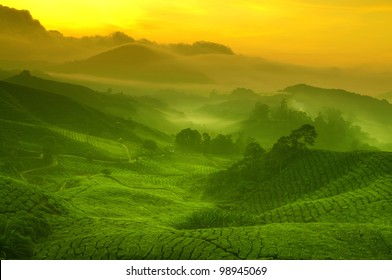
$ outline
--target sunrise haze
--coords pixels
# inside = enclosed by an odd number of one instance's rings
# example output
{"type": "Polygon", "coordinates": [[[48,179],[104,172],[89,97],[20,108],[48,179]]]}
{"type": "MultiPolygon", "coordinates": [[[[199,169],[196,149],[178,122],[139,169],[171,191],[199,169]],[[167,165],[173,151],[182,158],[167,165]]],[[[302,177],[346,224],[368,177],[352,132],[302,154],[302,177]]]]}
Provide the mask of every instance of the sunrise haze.
{"type": "Polygon", "coordinates": [[[199,40],[216,41],[231,46],[237,53],[260,56],[273,60],[298,64],[329,66],[374,65],[387,65],[392,63],[392,38],[386,35],[392,33],[392,1],[351,0],[333,1],[318,0],[314,1],[304,0],[290,1],[286,0],[276,1],[251,0],[243,1],[223,1],[219,0],[205,1],[188,0],[184,1],[128,1],[122,0],[100,1],[87,0],[83,1],[48,1],[6,0],[1,3],[19,9],[26,9],[48,29],[58,30],[67,36],[81,36],[98,34],[105,35],[115,31],[122,31],[136,38],[146,38],[162,43],[184,42],[189,43],[199,40]]]}

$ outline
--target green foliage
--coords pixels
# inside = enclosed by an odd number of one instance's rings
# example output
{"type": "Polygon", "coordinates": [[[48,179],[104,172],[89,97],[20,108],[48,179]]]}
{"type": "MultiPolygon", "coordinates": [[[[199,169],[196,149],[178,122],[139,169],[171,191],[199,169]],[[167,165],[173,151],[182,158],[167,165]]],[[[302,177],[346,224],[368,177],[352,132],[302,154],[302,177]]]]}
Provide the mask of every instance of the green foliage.
{"type": "Polygon", "coordinates": [[[188,128],[179,132],[176,136],[175,140],[175,144],[179,149],[184,151],[201,152],[208,154],[228,155],[237,153],[240,151],[240,147],[238,143],[234,142],[231,135],[227,135],[219,134],[213,138],[207,133],[200,134],[199,130],[193,130],[188,128]]]}
{"type": "Polygon", "coordinates": [[[142,146],[142,148],[146,150],[151,154],[153,154],[157,152],[158,150],[158,146],[156,142],[156,141],[148,139],[149,140],[144,140],[142,146]]]}
{"type": "Polygon", "coordinates": [[[314,121],[314,125],[319,133],[319,135],[316,147],[331,150],[366,150],[373,149],[367,143],[372,142],[368,134],[364,133],[360,127],[354,125],[349,121],[344,119],[343,114],[341,111],[334,109],[327,109],[316,117],[314,121]]]}
{"type": "Polygon", "coordinates": [[[313,125],[305,124],[299,128],[292,131],[290,135],[281,137],[274,145],[271,151],[271,157],[277,160],[289,160],[303,153],[307,150],[308,146],[314,145],[317,133],[313,125]]]}
{"type": "Polygon", "coordinates": [[[202,140],[200,133],[196,130],[195,130],[188,128],[179,132],[176,136],[175,141],[175,145],[179,148],[183,150],[194,151],[199,151],[201,146],[202,140]]]}
{"type": "Polygon", "coordinates": [[[249,143],[245,150],[244,155],[245,158],[249,158],[254,159],[261,157],[262,155],[266,153],[265,149],[260,146],[261,145],[256,142],[253,142],[249,143]]]}
{"type": "Polygon", "coordinates": [[[178,223],[174,225],[177,229],[195,229],[219,227],[231,227],[250,226],[259,223],[256,217],[248,213],[244,212],[237,212],[225,210],[218,208],[213,209],[203,209],[194,211],[190,216],[186,217],[185,221],[178,223]]]}
{"type": "Polygon", "coordinates": [[[270,107],[266,104],[264,104],[260,102],[256,102],[255,106],[250,117],[251,119],[264,121],[269,119],[270,115],[270,107]]]}
{"type": "Polygon", "coordinates": [[[47,237],[51,232],[51,228],[46,219],[24,211],[19,211],[12,215],[0,215],[0,257],[11,259],[30,259],[33,255],[34,243],[41,238],[47,237]]]}
{"type": "Polygon", "coordinates": [[[101,170],[101,174],[102,174],[106,176],[110,176],[112,172],[111,170],[107,169],[103,169],[101,170]]]}
{"type": "Polygon", "coordinates": [[[207,147],[207,151],[212,154],[233,154],[237,153],[238,150],[235,144],[232,139],[232,135],[227,135],[219,134],[214,138],[212,138],[207,147]]]}
{"type": "Polygon", "coordinates": [[[313,145],[317,134],[313,126],[306,123],[299,128],[292,131],[290,135],[281,137],[274,145],[271,151],[267,152],[257,143],[250,143],[245,151],[244,158],[231,166],[225,171],[209,175],[207,193],[213,196],[223,196],[233,198],[237,196],[241,196],[245,193],[249,193],[256,189],[257,185],[273,177],[282,172],[282,170],[294,162],[305,156],[308,150],[308,145],[313,145]]]}
{"type": "Polygon", "coordinates": [[[24,236],[17,232],[13,230],[8,228],[8,223],[0,220],[0,259],[29,259],[33,256],[34,244],[31,238],[24,236]]]}

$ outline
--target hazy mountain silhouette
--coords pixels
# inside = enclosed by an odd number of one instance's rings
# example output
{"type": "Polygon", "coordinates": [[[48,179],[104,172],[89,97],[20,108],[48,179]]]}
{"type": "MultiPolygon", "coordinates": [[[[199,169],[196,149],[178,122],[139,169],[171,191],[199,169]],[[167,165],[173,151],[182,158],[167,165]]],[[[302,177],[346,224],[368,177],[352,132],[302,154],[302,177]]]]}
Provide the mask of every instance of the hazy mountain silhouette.
{"type": "Polygon", "coordinates": [[[390,125],[390,120],[392,117],[392,104],[385,101],[374,98],[367,95],[362,95],[344,90],[340,89],[327,89],[315,87],[303,84],[293,86],[289,86],[282,91],[287,92],[291,94],[296,101],[304,104],[307,111],[316,111],[322,108],[335,108],[340,110],[348,115],[353,114],[358,118],[369,121],[373,121],[387,125],[390,125]]]}
{"type": "Polygon", "coordinates": [[[0,6],[0,68],[17,69],[42,69],[54,63],[63,63],[75,61],[55,68],[59,72],[89,74],[101,77],[114,77],[120,79],[128,79],[147,82],[180,83],[208,83],[212,81],[219,85],[232,88],[239,87],[260,88],[266,91],[274,91],[287,85],[300,83],[315,84],[324,87],[346,88],[353,91],[371,93],[387,91],[392,87],[391,77],[392,69],[371,70],[364,68],[320,68],[286,64],[259,58],[237,55],[227,46],[212,42],[199,41],[192,44],[160,44],[143,39],[137,40],[121,32],[116,32],[107,36],[86,36],[81,38],[67,37],[56,31],[49,31],[36,20],[28,12],[0,6]],[[117,50],[112,48],[120,47],[125,44],[132,44],[134,49],[128,48],[117,50]],[[108,61],[108,65],[97,65],[100,60],[108,61]],[[161,59],[166,56],[171,59],[161,59]]]}
{"type": "Polygon", "coordinates": [[[377,96],[377,97],[381,99],[385,99],[391,102],[392,102],[392,91],[390,92],[384,93],[377,96]]]}
{"type": "Polygon", "coordinates": [[[25,10],[19,10],[0,5],[0,34],[4,33],[14,35],[33,36],[46,35],[46,30],[44,26],[37,20],[33,19],[29,11],[25,10]]]}
{"type": "Polygon", "coordinates": [[[108,77],[156,82],[181,83],[207,83],[211,82],[209,78],[203,74],[195,70],[178,60],[176,55],[154,46],[144,45],[137,43],[122,46],[97,55],[84,60],[69,63],[59,66],[53,68],[54,70],[69,73],[80,73],[108,77]]]}
{"type": "Polygon", "coordinates": [[[199,41],[192,44],[185,44],[181,43],[177,44],[172,44],[168,45],[168,48],[174,51],[179,54],[193,56],[191,55],[211,54],[215,54],[234,55],[234,52],[227,46],[213,42],[199,41]]]}
{"type": "Polygon", "coordinates": [[[56,61],[63,61],[87,56],[104,50],[108,48],[135,41],[134,39],[125,34],[120,32],[116,32],[107,36],[86,36],[81,38],[67,37],[63,36],[60,32],[46,29],[39,21],[33,18],[29,11],[25,10],[19,10],[0,5],[0,60],[9,60],[24,61],[26,66],[31,60],[56,61]]]}

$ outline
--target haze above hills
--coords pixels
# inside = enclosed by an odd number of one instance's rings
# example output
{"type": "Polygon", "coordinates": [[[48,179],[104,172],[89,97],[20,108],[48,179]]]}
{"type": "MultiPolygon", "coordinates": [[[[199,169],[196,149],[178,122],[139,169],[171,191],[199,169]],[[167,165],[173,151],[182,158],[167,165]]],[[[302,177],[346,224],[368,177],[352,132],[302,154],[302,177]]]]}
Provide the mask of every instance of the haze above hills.
{"type": "Polygon", "coordinates": [[[37,69],[62,75],[73,81],[89,84],[94,83],[103,84],[102,79],[110,79],[111,85],[124,89],[135,88],[134,84],[140,85],[136,87],[177,88],[188,90],[201,94],[208,88],[228,91],[236,87],[248,87],[260,91],[275,91],[290,85],[302,83],[331,88],[342,88],[352,91],[374,95],[390,92],[392,86],[391,77],[392,69],[382,68],[371,66],[361,66],[349,68],[340,67],[332,68],[312,67],[279,63],[265,59],[236,54],[229,47],[216,43],[199,41],[192,44],[176,43],[163,45],[143,39],[135,39],[121,32],[117,32],[107,36],[94,36],[78,38],[66,37],[57,31],[49,31],[36,20],[28,12],[0,6],[1,19],[0,24],[0,69],[37,69]],[[99,61],[104,62],[105,66],[99,65],[99,61]],[[205,87],[207,83],[212,86],[205,87]]]}

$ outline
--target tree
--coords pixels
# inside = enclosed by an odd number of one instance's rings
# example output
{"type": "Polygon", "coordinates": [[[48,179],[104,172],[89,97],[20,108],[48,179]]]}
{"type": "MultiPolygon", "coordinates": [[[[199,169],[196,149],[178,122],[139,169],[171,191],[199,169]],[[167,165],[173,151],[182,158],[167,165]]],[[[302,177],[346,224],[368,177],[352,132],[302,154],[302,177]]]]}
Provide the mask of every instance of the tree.
{"type": "Polygon", "coordinates": [[[157,151],[158,147],[157,143],[153,140],[148,139],[143,142],[142,147],[147,150],[151,153],[153,153],[157,151]]]}
{"type": "Polygon", "coordinates": [[[257,120],[268,120],[270,112],[270,107],[266,104],[260,103],[262,102],[257,102],[252,112],[251,118],[257,120]]]}
{"type": "Polygon", "coordinates": [[[313,125],[306,124],[295,130],[293,130],[289,136],[284,136],[278,139],[278,141],[274,144],[270,154],[271,165],[277,167],[281,170],[282,166],[286,165],[299,156],[303,155],[309,146],[313,145],[317,136],[317,133],[313,125]]]}
{"type": "Polygon", "coordinates": [[[216,154],[232,154],[236,152],[236,147],[233,142],[232,137],[233,136],[229,135],[218,134],[215,138],[211,140],[211,147],[210,152],[216,154]]]}
{"type": "Polygon", "coordinates": [[[211,136],[207,133],[206,132],[202,134],[202,150],[204,153],[208,153],[210,151],[211,137],[211,136]]]}
{"type": "Polygon", "coordinates": [[[306,124],[295,130],[293,130],[289,137],[292,142],[292,144],[293,148],[299,150],[303,150],[307,149],[307,146],[313,146],[315,142],[315,138],[316,138],[318,134],[317,133],[314,126],[309,124],[306,124]]]}
{"type": "Polygon", "coordinates": [[[245,158],[256,159],[254,158],[259,158],[264,154],[266,153],[265,149],[260,146],[257,142],[251,142],[253,143],[249,143],[245,150],[244,155],[245,158]]]}
{"type": "Polygon", "coordinates": [[[275,114],[275,118],[278,120],[285,121],[289,119],[289,116],[290,110],[288,106],[288,103],[286,99],[282,99],[280,105],[276,111],[275,114]]]}
{"type": "Polygon", "coordinates": [[[198,151],[201,149],[202,139],[200,134],[199,131],[190,129],[191,128],[186,128],[188,129],[184,129],[177,134],[175,140],[175,145],[181,149],[187,150],[198,151]]]}
{"type": "Polygon", "coordinates": [[[306,124],[295,130],[293,130],[289,136],[284,136],[279,139],[273,146],[272,151],[281,154],[288,153],[290,154],[300,152],[306,150],[308,146],[314,145],[316,136],[317,138],[317,133],[313,125],[306,124]]]}

